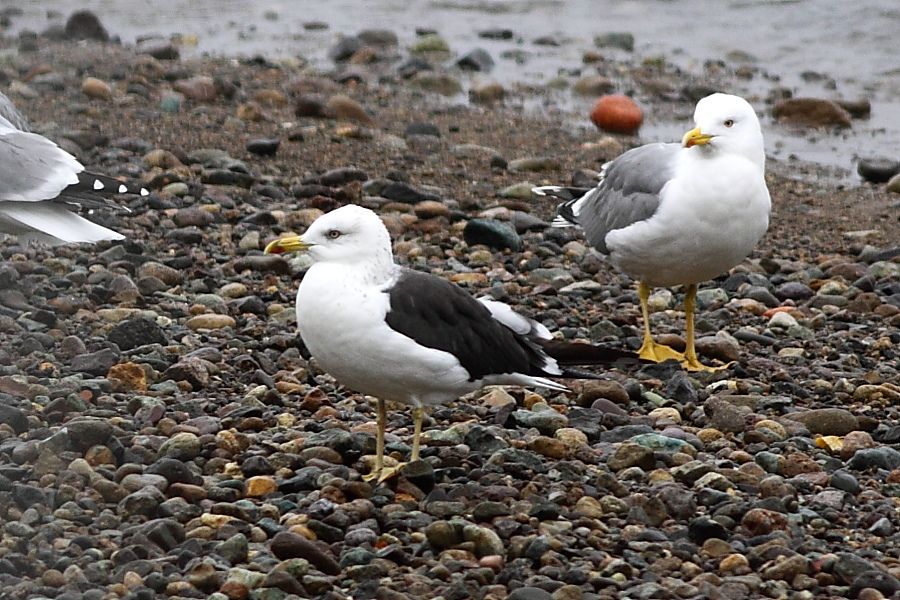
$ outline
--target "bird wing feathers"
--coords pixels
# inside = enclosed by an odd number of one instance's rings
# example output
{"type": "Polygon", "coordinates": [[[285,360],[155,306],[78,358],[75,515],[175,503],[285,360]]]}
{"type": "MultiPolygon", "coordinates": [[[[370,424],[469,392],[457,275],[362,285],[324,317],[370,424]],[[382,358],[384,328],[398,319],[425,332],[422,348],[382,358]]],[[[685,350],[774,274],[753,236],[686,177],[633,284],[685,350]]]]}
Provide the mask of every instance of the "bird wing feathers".
{"type": "Polygon", "coordinates": [[[85,169],[74,157],[43,136],[5,127],[0,123],[0,201],[33,202],[55,198],[67,187],[79,182],[78,174],[85,169]]]}
{"type": "Polygon", "coordinates": [[[27,240],[38,241],[54,245],[61,243],[95,242],[103,240],[119,240],[125,238],[121,234],[96,224],[70,211],[63,205],[51,202],[26,203],[18,202],[0,202],[0,231],[11,233],[27,240]]]}
{"type": "Polygon", "coordinates": [[[680,145],[658,143],[645,145],[631,150],[604,165],[599,185],[579,198],[563,202],[558,208],[557,226],[578,225],[584,230],[587,240],[601,252],[608,253],[605,238],[609,232],[649,218],[656,212],[660,203],[660,193],[673,175],[680,145]]]}

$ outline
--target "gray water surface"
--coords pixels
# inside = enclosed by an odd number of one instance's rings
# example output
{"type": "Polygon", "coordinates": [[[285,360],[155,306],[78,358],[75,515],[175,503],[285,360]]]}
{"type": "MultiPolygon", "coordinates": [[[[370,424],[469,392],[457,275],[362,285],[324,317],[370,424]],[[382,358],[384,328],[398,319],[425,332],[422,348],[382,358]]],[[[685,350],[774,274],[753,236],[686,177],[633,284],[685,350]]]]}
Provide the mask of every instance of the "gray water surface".
{"type": "MultiPolygon", "coordinates": [[[[147,34],[189,34],[197,37],[195,52],[237,56],[263,55],[272,59],[301,56],[323,70],[333,66],[326,54],[341,34],[352,34],[366,28],[387,28],[397,33],[403,46],[414,41],[416,28],[436,29],[457,53],[481,46],[491,53],[498,65],[488,76],[505,84],[521,82],[541,85],[563,70],[582,68],[582,52],[592,48],[595,34],[624,30],[635,35],[635,57],[663,57],[689,73],[701,74],[706,60],[745,61],[769,76],[738,82],[735,91],[763,99],[774,85],[788,87],[797,96],[855,99],[869,98],[873,111],[869,120],[856,120],[850,131],[801,136],[765,119],[768,154],[780,160],[798,159],[852,171],[855,156],[900,157],[900,13],[899,0],[334,0],[330,1],[164,0],[153,3],[134,0],[81,0],[77,6],[95,11],[109,30],[127,44],[147,34]],[[479,39],[477,31],[502,27],[514,31],[513,40],[479,39]],[[528,59],[522,64],[498,57],[512,48],[527,51],[528,59]],[[563,42],[558,46],[535,46],[532,40],[549,34],[563,42]],[[314,20],[329,24],[325,30],[307,30],[303,25],[314,20]]],[[[63,20],[75,8],[69,0],[3,0],[0,6],[16,5],[26,13],[14,18],[11,34],[26,27],[38,31],[63,20]]],[[[678,139],[687,123],[659,121],[651,117],[641,132],[643,140],[678,139]]],[[[562,100],[562,108],[575,112],[581,124],[588,101],[562,100]]],[[[602,49],[603,54],[625,58],[625,51],[602,49]]],[[[758,112],[766,107],[757,101],[758,112]]]]}

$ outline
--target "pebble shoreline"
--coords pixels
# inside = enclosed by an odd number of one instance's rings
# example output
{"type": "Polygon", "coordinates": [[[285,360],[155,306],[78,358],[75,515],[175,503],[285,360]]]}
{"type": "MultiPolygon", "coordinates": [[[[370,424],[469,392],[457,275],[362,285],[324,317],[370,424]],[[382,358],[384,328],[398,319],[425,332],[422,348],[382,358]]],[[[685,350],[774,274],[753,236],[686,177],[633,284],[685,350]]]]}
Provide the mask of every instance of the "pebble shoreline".
{"type": "MultiPolygon", "coordinates": [[[[130,214],[91,217],[127,235],[125,242],[49,248],[0,243],[0,597],[14,599],[400,599],[583,600],[622,598],[900,598],[900,228],[897,199],[881,184],[848,189],[783,177],[784,165],[774,165],[768,180],[774,203],[771,229],[749,260],[700,289],[697,328],[702,359],[738,362],[720,373],[692,375],[666,364],[608,373],[609,381],[572,383],[572,393],[541,395],[541,390],[490,389],[431,412],[426,421],[422,460],[385,485],[362,482],[375,450],[374,403],[339,386],[311,362],[295,332],[293,298],[306,258],[262,255],[264,243],[286,232],[300,232],[322,212],[351,201],[377,210],[394,236],[397,259],[513,305],[567,338],[639,346],[637,290],[571,231],[548,228],[555,206],[529,192],[533,184],[589,181],[602,162],[639,143],[639,138],[569,131],[558,116],[526,114],[503,103],[523,91],[475,85],[470,105],[444,99],[443,91],[461,89],[459,72],[423,58],[442,51],[439,37],[425,37],[410,51],[381,31],[334,49],[342,68],[328,74],[264,60],[178,59],[177,48],[157,41],[136,49],[98,42],[76,43],[43,35],[3,41],[19,49],[2,71],[10,96],[35,127],[97,171],[139,179],[155,191],[148,199],[129,199],[130,214]]],[[[651,299],[653,328],[667,343],[682,344],[681,290],[657,290],[651,299]]],[[[389,413],[388,460],[407,457],[413,428],[409,412],[389,413]]],[[[695,99],[681,95],[658,106],[689,115],[695,99]]],[[[647,69],[621,67],[620,79],[639,82],[647,69]]],[[[475,53],[462,68],[487,68],[485,57],[475,53]]],[[[599,93],[631,89],[616,81],[590,90],[599,93]]],[[[677,75],[658,64],[658,82],[677,75]]]]}

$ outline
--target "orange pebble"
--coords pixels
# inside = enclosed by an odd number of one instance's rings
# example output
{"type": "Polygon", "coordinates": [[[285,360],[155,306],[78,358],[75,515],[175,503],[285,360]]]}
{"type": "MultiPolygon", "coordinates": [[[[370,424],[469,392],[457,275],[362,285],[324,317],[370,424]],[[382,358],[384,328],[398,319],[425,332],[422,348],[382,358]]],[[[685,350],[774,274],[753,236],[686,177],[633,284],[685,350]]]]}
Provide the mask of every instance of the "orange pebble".
{"type": "Polygon", "coordinates": [[[636,132],[643,120],[642,111],[632,99],[623,95],[606,95],[599,98],[595,104],[590,114],[591,121],[599,128],[605,131],[616,133],[630,134],[636,132]]]}
{"type": "Polygon", "coordinates": [[[795,306],[779,306],[773,308],[767,309],[763,314],[764,317],[769,318],[773,316],[774,314],[782,312],[787,312],[789,313],[798,311],[795,306]]]}

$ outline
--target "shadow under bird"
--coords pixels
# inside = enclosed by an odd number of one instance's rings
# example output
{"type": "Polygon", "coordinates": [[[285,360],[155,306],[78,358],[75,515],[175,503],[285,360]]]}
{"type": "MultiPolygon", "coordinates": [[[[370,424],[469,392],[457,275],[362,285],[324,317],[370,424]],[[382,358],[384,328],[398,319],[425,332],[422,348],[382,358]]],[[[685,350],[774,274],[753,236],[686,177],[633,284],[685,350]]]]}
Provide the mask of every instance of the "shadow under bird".
{"type": "Polygon", "coordinates": [[[366,478],[384,480],[395,474],[402,466],[386,468],[383,461],[387,399],[414,407],[413,461],[419,460],[419,443],[425,407],[447,403],[487,385],[517,385],[543,387],[560,392],[568,389],[550,378],[601,378],[596,374],[570,368],[577,365],[637,362],[635,354],[618,349],[554,340],[547,327],[520,314],[504,303],[483,298],[477,299],[443,278],[402,267],[394,263],[390,235],[379,217],[372,210],[350,204],[319,217],[303,235],[275,240],[265,248],[265,253],[308,252],[313,262],[300,283],[296,301],[297,323],[303,342],[320,366],[348,388],[377,398],[377,448],[375,469],[366,478]]]}
{"type": "Polygon", "coordinates": [[[45,137],[28,131],[28,123],[4,94],[0,94],[0,233],[14,235],[24,242],[40,242],[51,245],[124,239],[121,234],[92,222],[74,211],[110,210],[130,212],[127,208],[116,204],[103,197],[108,194],[127,194],[148,195],[148,190],[106,176],[87,171],[76,158],[45,137]]]}
{"type": "Polygon", "coordinates": [[[717,277],[745,259],[767,230],[771,203],[765,180],[765,153],[760,123],[751,105],[741,97],[719,93],[700,99],[693,114],[696,127],[685,134],[681,143],[652,143],[633,149],[602,166],[598,185],[591,189],[548,186],[534,188],[534,193],[561,198],[554,227],[580,226],[592,247],[608,256],[616,267],[638,281],[644,331],[639,357],[652,361],[679,360],[688,371],[717,370],[698,361],[695,345],[694,316],[698,283],[717,277]],[[650,332],[648,301],[652,287],[685,285],[686,352],[682,353],[654,341],[650,332]]]}

